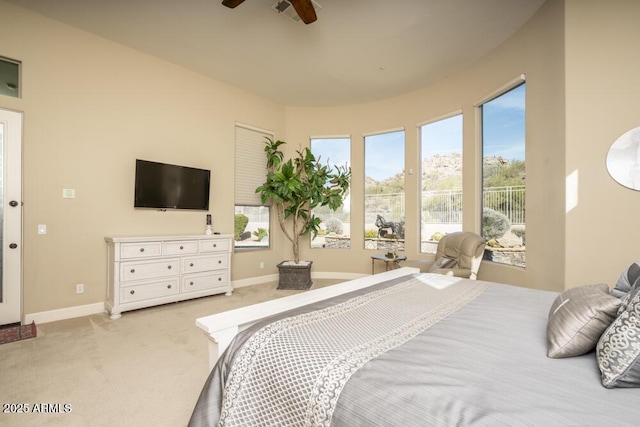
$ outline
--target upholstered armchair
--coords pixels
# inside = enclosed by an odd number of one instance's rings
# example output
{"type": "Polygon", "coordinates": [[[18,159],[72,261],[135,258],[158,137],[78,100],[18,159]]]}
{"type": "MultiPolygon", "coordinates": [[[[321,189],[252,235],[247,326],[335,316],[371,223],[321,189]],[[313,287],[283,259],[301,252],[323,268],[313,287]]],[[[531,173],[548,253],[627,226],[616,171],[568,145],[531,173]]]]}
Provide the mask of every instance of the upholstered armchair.
{"type": "Polygon", "coordinates": [[[485,247],[485,240],[480,236],[471,232],[453,232],[442,237],[438,243],[435,262],[428,268],[427,272],[467,278],[475,280],[479,269],[485,247]]]}

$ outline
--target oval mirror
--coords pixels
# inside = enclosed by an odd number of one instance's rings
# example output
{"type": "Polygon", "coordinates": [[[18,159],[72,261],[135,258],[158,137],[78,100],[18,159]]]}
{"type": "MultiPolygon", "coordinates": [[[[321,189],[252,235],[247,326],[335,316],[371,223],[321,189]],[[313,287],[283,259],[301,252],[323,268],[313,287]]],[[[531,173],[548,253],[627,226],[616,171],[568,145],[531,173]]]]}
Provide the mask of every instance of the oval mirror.
{"type": "Polygon", "coordinates": [[[612,144],[608,152],[606,162],[608,172],[615,181],[624,186],[631,189],[640,191],[640,127],[636,127],[623,134],[612,144]]]}

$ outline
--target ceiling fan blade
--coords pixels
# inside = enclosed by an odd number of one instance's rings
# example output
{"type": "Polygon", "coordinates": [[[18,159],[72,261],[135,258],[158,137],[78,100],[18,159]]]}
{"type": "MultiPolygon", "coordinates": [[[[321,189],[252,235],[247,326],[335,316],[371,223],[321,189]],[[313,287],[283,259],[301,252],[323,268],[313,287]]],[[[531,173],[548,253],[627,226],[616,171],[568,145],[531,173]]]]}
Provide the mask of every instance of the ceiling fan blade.
{"type": "Polygon", "coordinates": [[[242,3],[245,0],[222,0],[222,4],[227,7],[232,8],[234,8],[242,3]]]}
{"type": "Polygon", "coordinates": [[[298,15],[302,20],[305,24],[309,24],[317,20],[317,16],[311,0],[289,0],[298,15]]]}

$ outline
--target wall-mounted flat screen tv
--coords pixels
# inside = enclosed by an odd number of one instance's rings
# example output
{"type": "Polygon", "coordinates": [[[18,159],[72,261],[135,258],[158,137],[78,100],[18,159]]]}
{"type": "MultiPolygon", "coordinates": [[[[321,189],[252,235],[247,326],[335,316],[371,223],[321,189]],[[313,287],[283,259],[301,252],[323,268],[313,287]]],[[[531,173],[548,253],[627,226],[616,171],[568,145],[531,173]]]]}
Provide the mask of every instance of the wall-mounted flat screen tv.
{"type": "Polygon", "coordinates": [[[174,209],[209,210],[210,176],[210,170],[168,164],[136,159],[135,188],[134,208],[174,209]]]}

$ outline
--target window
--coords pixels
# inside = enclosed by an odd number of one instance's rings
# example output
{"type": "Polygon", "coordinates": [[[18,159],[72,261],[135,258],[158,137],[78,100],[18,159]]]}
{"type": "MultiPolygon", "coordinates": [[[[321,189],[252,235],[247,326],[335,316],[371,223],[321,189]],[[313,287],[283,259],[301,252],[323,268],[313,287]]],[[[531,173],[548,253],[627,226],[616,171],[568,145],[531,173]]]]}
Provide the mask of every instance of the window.
{"type": "MultiPolygon", "coordinates": [[[[350,248],[350,196],[347,194],[341,207],[337,211],[332,211],[327,207],[322,207],[314,210],[312,213],[322,220],[321,231],[311,242],[311,248],[350,248]]],[[[310,147],[313,154],[317,160],[324,164],[328,164],[332,168],[337,165],[350,167],[350,137],[333,137],[329,138],[312,138],[310,142],[310,147]]]]}
{"type": "Polygon", "coordinates": [[[424,125],[420,127],[422,188],[421,195],[421,253],[436,253],[438,240],[444,235],[448,233],[462,230],[462,150],[463,146],[462,127],[462,114],[454,116],[424,125]]]}
{"type": "Polygon", "coordinates": [[[15,97],[20,97],[21,90],[20,81],[20,73],[21,63],[7,58],[0,57],[0,95],[15,97]]]}
{"type": "Polygon", "coordinates": [[[525,93],[525,84],[523,83],[481,105],[482,119],[483,174],[482,215],[482,234],[488,242],[485,258],[495,262],[524,267],[525,263],[525,93]]]}
{"type": "Polygon", "coordinates": [[[365,174],[364,193],[365,231],[365,248],[379,250],[404,250],[404,211],[405,207],[404,196],[404,129],[380,134],[365,136],[364,140],[365,156],[364,160],[365,174]]]}
{"type": "Polygon", "coordinates": [[[259,195],[254,190],[264,182],[266,175],[266,160],[264,152],[265,137],[273,138],[273,134],[243,125],[236,125],[235,158],[235,204],[234,237],[236,249],[269,248],[270,244],[270,210],[268,206],[263,206],[259,195]]]}

